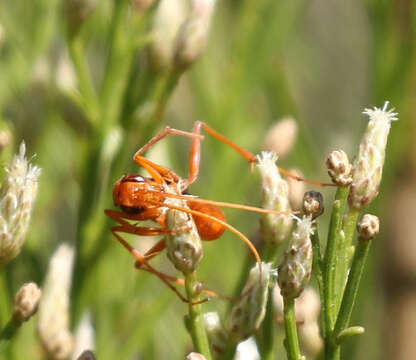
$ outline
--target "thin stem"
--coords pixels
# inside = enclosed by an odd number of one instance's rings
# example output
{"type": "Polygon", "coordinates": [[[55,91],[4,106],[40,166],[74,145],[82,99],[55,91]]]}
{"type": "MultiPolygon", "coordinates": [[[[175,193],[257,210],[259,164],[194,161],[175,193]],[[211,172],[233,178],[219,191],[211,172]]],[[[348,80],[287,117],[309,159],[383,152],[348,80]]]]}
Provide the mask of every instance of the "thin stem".
{"type": "Polygon", "coordinates": [[[359,285],[369,250],[371,241],[359,240],[357,246],[352,263],[348,278],[338,317],[336,323],[334,333],[334,339],[348,326],[358,290],[359,285]]]}
{"type": "Polygon", "coordinates": [[[327,336],[332,333],[333,327],[335,323],[336,315],[336,299],[335,286],[337,259],[337,251],[340,239],[340,234],[343,212],[349,188],[345,187],[338,187],[333,206],[328,237],[324,264],[325,268],[324,279],[324,299],[326,332],[327,336]]]}
{"type": "Polygon", "coordinates": [[[294,303],[294,299],[284,298],[284,318],[286,337],[286,347],[288,358],[288,360],[300,360],[301,358],[298,339],[296,323],[294,303]]]}
{"type": "Polygon", "coordinates": [[[150,121],[158,123],[162,120],[168,101],[171,95],[177,84],[182,72],[175,71],[171,71],[167,76],[166,80],[161,83],[160,87],[156,87],[154,97],[155,99],[154,110],[152,115],[150,121]]]}
{"type": "MultiPolygon", "coordinates": [[[[193,343],[194,345],[195,351],[205,356],[206,360],[211,360],[211,356],[208,339],[205,329],[203,318],[202,308],[201,304],[193,305],[189,304],[189,326],[193,343]]],[[[185,276],[185,284],[187,296],[189,301],[194,303],[200,300],[199,294],[195,291],[198,283],[196,279],[196,274],[197,273],[193,272],[185,276]]]]}
{"type": "Polygon", "coordinates": [[[78,33],[77,35],[71,36],[68,40],[68,48],[77,76],[80,93],[82,97],[82,102],[87,119],[91,122],[92,125],[96,124],[98,120],[98,99],[92,83],[86,60],[83,49],[82,41],[78,33]]]}
{"type": "Polygon", "coordinates": [[[5,275],[4,269],[5,267],[4,266],[0,266],[0,324],[3,325],[5,324],[10,315],[10,301],[9,290],[5,275]]]}
{"type": "Polygon", "coordinates": [[[5,353],[3,352],[7,349],[10,344],[10,340],[15,336],[22,323],[17,321],[12,317],[3,329],[1,330],[0,335],[0,354],[5,353]]]}
{"type": "Polygon", "coordinates": [[[359,214],[359,210],[354,208],[349,208],[346,217],[345,223],[343,228],[344,232],[344,239],[340,245],[338,253],[339,259],[339,264],[337,273],[336,284],[336,307],[338,311],[340,305],[346,281],[348,269],[349,265],[351,261],[351,253],[350,248],[352,244],[353,239],[359,214]]]}
{"type": "MultiPolygon", "coordinates": [[[[321,252],[321,248],[318,227],[317,222],[314,226],[314,231],[311,237],[311,240],[313,248],[313,266],[312,270],[318,284],[318,286],[321,302],[323,302],[324,296],[324,280],[323,282],[324,265],[322,261],[321,252]]],[[[326,337],[326,323],[325,308],[323,305],[321,313],[321,321],[324,338],[326,337]]]]}

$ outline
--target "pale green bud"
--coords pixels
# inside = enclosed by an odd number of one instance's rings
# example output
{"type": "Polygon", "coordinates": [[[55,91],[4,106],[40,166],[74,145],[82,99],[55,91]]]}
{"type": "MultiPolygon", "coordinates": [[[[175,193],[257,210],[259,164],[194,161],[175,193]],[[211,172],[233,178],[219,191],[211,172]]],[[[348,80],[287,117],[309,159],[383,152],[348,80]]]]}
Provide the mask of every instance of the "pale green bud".
{"type": "Polygon", "coordinates": [[[72,351],[73,347],[73,340],[69,328],[70,288],[74,254],[74,249],[67,244],[60,245],[51,258],[43,288],[43,294],[39,305],[37,331],[38,336],[46,355],[48,359],[57,360],[66,359],[72,351]]]}
{"type": "MultiPolygon", "coordinates": [[[[287,212],[291,212],[289,197],[289,190],[287,182],[281,178],[279,171],[275,163],[277,159],[277,155],[272,152],[264,152],[258,157],[258,165],[262,180],[262,207],[265,209],[287,212]]],[[[292,227],[292,218],[290,214],[285,215],[269,214],[262,214],[261,219],[261,230],[266,243],[275,244],[281,244],[288,236],[292,227]]]]}
{"type": "MultiPolygon", "coordinates": [[[[193,219],[191,215],[183,211],[172,209],[168,209],[166,219],[166,228],[169,230],[175,230],[177,233],[166,235],[166,245],[168,257],[177,269],[186,275],[195,271],[199,264],[203,256],[201,240],[193,219]]],[[[188,208],[186,202],[178,199],[167,199],[166,203],[183,208],[188,208]]]]}
{"type": "Polygon", "coordinates": [[[222,324],[218,312],[208,312],[203,314],[205,328],[209,341],[212,353],[217,357],[221,357],[224,353],[226,348],[228,339],[228,335],[222,324]]]}
{"type": "Polygon", "coordinates": [[[37,194],[38,182],[38,178],[41,172],[40,168],[29,163],[25,156],[26,147],[23,141],[19,150],[19,154],[15,155],[9,168],[6,169],[6,176],[3,181],[0,193],[0,265],[6,264],[15,258],[19,253],[24,242],[30,221],[33,204],[37,194]]]}
{"type": "Polygon", "coordinates": [[[293,299],[299,296],[309,281],[311,273],[313,252],[312,251],[312,245],[310,237],[313,232],[311,216],[304,216],[302,219],[298,220],[297,227],[293,233],[288,245],[288,249],[285,251],[284,258],[278,269],[278,282],[282,296],[291,299],[293,299]]]}
{"type": "Polygon", "coordinates": [[[248,338],[259,328],[264,318],[268,292],[270,277],[273,271],[271,267],[273,263],[266,263],[262,262],[261,264],[262,270],[260,275],[259,267],[257,263],[250,271],[248,279],[244,288],[239,298],[232,308],[228,318],[226,327],[230,339],[234,342],[239,342],[248,338]]]}
{"type": "Polygon", "coordinates": [[[186,1],[182,0],[160,0],[155,13],[153,24],[153,41],[151,47],[152,62],[155,67],[164,70],[172,69],[174,58],[175,41],[180,27],[186,19],[187,7],[186,1]]]}
{"type": "Polygon", "coordinates": [[[353,180],[351,186],[349,197],[349,202],[350,206],[357,209],[361,209],[365,207],[377,196],[382,175],[382,171],[384,162],[387,139],[390,130],[391,122],[397,120],[397,113],[393,113],[393,109],[387,110],[388,102],[385,102],[383,108],[366,109],[363,113],[368,115],[370,119],[359,148],[359,152],[353,167],[353,180]]]}
{"type": "Polygon", "coordinates": [[[205,49],[208,37],[212,18],[214,11],[216,0],[192,0],[192,7],[186,20],[179,30],[175,46],[175,56],[174,54],[175,65],[178,69],[183,70],[190,66],[201,57],[205,49]]]}

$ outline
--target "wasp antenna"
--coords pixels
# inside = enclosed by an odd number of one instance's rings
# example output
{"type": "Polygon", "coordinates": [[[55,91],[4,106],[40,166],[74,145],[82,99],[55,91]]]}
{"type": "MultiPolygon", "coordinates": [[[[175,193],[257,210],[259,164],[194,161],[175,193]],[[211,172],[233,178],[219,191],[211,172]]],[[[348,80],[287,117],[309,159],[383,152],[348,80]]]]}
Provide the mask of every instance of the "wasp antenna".
{"type": "Polygon", "coordinates": [[[261,208],[247,205],[216,201],[199,198],[192,195],[179,195],[167,193],[161,193],[154,191],[148,191],[150,192],[154,192],[166,197],[201,203],[213,205],[221,207],[225,207],[255,212],[280,215],[290,215],[298,213],[297,211],[293,212],[283,211],[279,211],[268,209],[261,208]]]}
{"type": "Polygon", "coordinates": [[[324,183],[317,181],[305,179],[294,174],[282,168],[278,167],[279,172],[283,174],[288,177],[292,178],[298,181],[302,181],[304,182],[312,185],[324,187],[329,186],[337,186],[337,184],[331,183],[324,183]]]}

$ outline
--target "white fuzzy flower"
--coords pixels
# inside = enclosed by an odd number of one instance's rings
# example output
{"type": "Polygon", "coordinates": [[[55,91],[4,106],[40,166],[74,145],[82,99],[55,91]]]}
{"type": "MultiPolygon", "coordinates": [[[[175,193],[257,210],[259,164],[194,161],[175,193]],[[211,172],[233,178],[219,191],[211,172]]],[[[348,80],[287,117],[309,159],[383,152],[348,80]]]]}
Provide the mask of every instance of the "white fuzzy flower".
{"type": "Polygon", "coordinates": [[[393,113],[393,109],[387,110],[388,102],[386,101],[382,109],[374,107],[373,109],[365,109],[364,114],[368,115],[370,119],[359,148],[359,152],[352,171],[353,179],[349,196],[349,202],[350,206],[357,209],[361,209],[365,207],[377,196],[381,180],[388,134],[390,130],[391,122],[397,120],[397,113],[393,113]]]}
{"type": "Polygon", "coordinates": [[[14,156],[10,167],[6,168],[6,176],[3,181],[0,193],[0,264],[6,264],[15,258],[19,253],[24,242],[29,225],[33,204],[37,194],[38,180],[41,170],[37,166],[31,165],[25,156],[26,149],[24,141],[22,142],[18,154],[14,156]]]}
{"type": "MultiPolygon", "coordinates": [[[[282,178],[276,165],[277,156],[274,152],[264,151],[257,157],[258,161],[258,165],[262,180],[262,208],[267,209],[285,212],[291,212],[288,183],[282,178]]],[[[290,215],[262,214],[261,221],[261,230],[266,243],[278,245],[282,243],[288,236],[292,226],[292,219],[290,215]]]]}
{"type": "Polygon", "coordinates": [[[51,258],[43,290],[43,294],[39,305],[37,331],[40,340],[48,359],[57,360],[66,359],[72,351],[73,345],[73,341],[72,336],[69,330],[69,296],[74,255],[74,249],[66,244],[60,245],[51,258]]]}

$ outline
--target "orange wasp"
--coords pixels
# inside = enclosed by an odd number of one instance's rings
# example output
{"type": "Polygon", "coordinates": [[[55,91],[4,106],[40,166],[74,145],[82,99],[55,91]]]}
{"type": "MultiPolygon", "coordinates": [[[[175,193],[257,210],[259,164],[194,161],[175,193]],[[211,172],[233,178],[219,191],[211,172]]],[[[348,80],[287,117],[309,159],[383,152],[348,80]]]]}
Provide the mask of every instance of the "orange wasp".
{"type": "MultiPolygon", "coordinates": [[[[166,246],[165,239],[160,240],[152,248],[142,255],[121,237],[120,233],[125,233],[146,236],[165,235],[187,231],[190,229],[166,229],[166,222],[167,210],[173,209],[185,212],[192,216],[199,234],[202,240],[210,241],[219,238],[226,229],[230,230],[242,239],[249,247],[259,265],[261,261],[257,250],[246,236],[226,222],[224,213],[219,206],[264,213],[284,214],[280,212],[244,205],[220,202],[197,198],[186,194],[187,189],[197,178],[199,170],[200,160],[201,129],[232,148],[236,151],[252,165],[257,162],[257,157],[218,133],[206,124],[198,121],[194,125],[192,133],[167,127],[159,133],[135,153],[134,161],[146,170],[150,177],[133,174],[125,175],[114,184],[113,193],[114,206],[119,207],[121,211],[105,210],[106,215],[120,224],[111,228],[112,233],[115,237],[136,259],[136,267],[154,274],[176,293],[182,301],[189,302],[172,284],[172,282],[183,286],[183,280],[160,272],[153,268],[147,261],[159,254],[166,246]],[[167,135],[178,135],[192,138],[189,160],[189,172],[186,179],[182,179],[171,170],[146,159],[143,155],[148,149],[167,135]],[[145,221],[150,219],[160,226],[154,227],[145,227],[134,224],[128,221],[145,221]],[[166,201],[169,197],[187,202],[185,206],[178,206],[166,201]]],[[[317,185],[324,185],[317,182],[305,180],[279,168],[282,173],[301,181],[305,181],[317,185]]],[[[214,292],[204,289],[208,295],[217,296],[214,292]]]]}

